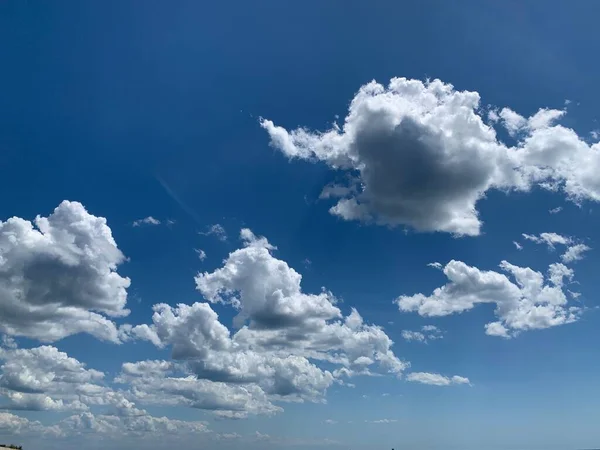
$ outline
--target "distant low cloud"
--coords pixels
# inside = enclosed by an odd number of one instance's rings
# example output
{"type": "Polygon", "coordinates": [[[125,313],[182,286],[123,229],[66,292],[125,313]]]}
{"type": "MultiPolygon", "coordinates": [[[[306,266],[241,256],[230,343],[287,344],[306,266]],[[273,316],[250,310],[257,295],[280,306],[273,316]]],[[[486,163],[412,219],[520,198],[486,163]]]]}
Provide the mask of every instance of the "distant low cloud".
{"type": "Polygon", "coordinates": [[[365,423],[378,424],[389,424],[398,422],[398,420],[396,419],[380,419],[376,420],[365,420],[365,423]]]}
{"type": "Polygon", "coordinates": [[[445,386],[465,384],[471,384],[468,378],[456,375],[451,377],[444,376],[436,373],[420,372],[413,372],[406,375],[406,380],[410,382],[415,382],[423,384],[433,385],[438,386],[445,386]]]}
{"type": "Polygon", "coordinates": [[[151,216],[149,216],[142,219],[135,220],[132,225],[135,227],[139,227],[143,225],[160,225],[161,221],[151,216]]]}
{"type": "Polygon", "coordinates": [[[226,231],[223,226],[217,223],[207,227],[207,230],[203,232],[199,232],[200,235],[209,236],[215,236],[218,240],[222,241],[226,241],[227,239],[227,235],[226,231]]]}

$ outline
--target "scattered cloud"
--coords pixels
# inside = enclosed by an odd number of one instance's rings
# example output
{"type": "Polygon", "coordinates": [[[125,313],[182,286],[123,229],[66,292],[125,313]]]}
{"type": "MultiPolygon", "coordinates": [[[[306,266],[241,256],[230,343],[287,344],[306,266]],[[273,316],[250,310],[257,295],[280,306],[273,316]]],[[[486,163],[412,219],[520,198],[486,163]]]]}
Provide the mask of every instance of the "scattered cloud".
{"type": "Polygon", "coordinates": [[[362,86],[351,102],[342,128],[335,123],[332,128],[323,132],[300,128],[290,131],[266,119],[261,119],[260,124],[269,133],[271,145],[289,158],[323,162],[335,170],[344,170],[352,180],[346,185],[327,186],[321,197],[339,198],[329,212],[346,220],[354,220],[391,226],[409,226],[418,231],[440,231],[460,235],[479,235],[482,223],[477,210],[477,202],[490,190],[529,192],[534,186],[553,191],[562,191],[568,200],[579,203],[585,200],[600,201],[600,189],[595,176],[600,170],[600,153],[597,148],[586,143],[575,131],[556,122],[566,114],[566,110],[540,109],[528,119],[507,107],[487,113],[491,124],[486,124],[481,115],[480,97],[477,92],[455,90],[453,86],[437,79],[425,82],[403,78],[392,78],[387,87],[374,81],[362,86]],[[495,127],[504,127],[516,142],[511,146],[499,140],[495,127]]]}
{"type": "Polygon", "coordinates": [[[563,264],[555,263],[550,265],[547,276],[528,268],[518,267],[503,260],[499,267],[514,279],[514,283],[505,274],[493,271],[483,271],[459,261],[451,260],[443,270],[449,281],[446,285],[435,289],[431,295],[417,294],[411,296],[401,295],[395,302],[402,312],[416,312],[425,317],[445,316],[470,310],[480,303],[490,303],[496,306],[494,313],[500,321],[488,323],[485,327],[487,335],[506,337],[515,336],[522,331],[547,328],[576,321],[579,317],[580,309],[569,305],[564,290],[564,283],[572,280],[574,272],[563,264]]]}
{"type": "Polygon", "coordinates": [[[519,251],[523,249],[523,246],[519,243],[515,241],[513,241],[513,243],[517,250],[519,250],[519,251]]]}
{"type": "Polygon", "coordinates": [[[227,234],[223,226],[217,223],[207,227],[207,230],[203,232],[199,232],[200,235],[209,236],[215,236],[218,240],[222,241],[226,241],[227,239],[227,234]]]}
{"type": "Polygon", "coordinates": [[[365,420],[365,423],[378,424],[389,424],[398,422],[398,420],[396,419],[381,419],[377,420],[365,420]]]}
{"type": "Polygon", "coordinates": [[[527,240],[534,242],[538,244],[543,244],[547,245],[549,249],[554,250],[556,245],[567,245],[571,243],[573,239],[561,235],[556,233],[542,233],[538,236],[523,233],[522,236],[527,240]]]}
{"type": "Polygon", "coordinates": [[[443,338],[443,333],[440,329],[435,326],[431,325],[426,325],[421,328],[421,331],[416,331],[404,330],[401,332],[402,338],[408,342],[412,341],[417,342],[426,343],[432,340],[437,340],[443,338]]]}
{"type": "Polygon", "coordinates": [[[413,372],[406,375],[406,380],[410,382],[415,382],[423,384],[433,385],[438,386],[444,386],[466,384],[471,384],[468,378],[456,375],[451,377],[444,376],[436,373],[420,372],[413,372]]]}
{"type": "Polygon", "coordinates": [[[549,213],[552,214],[557,214],[563,210],[563,207],[561,206],[559,206],[549,210],[549,213]]]}
{"type": "Polygon", "coordinates": [[[207,257],[206,253],[204,250],[200,249],[194,249],[197,254],[199,259],[202,261],[204,261],[207,257]]]}
{"type": "Polygon", "coordinates": [[[443,265],[441,263],[437,262],[431,262],[433,263],[428,263],[427,266],[432,268],[439,269],[437,270],[442,269],[443,265]]]}
{"type": "Polygon", "coordinates": [[[125,261],[125,256],[118,248],[105,218],[90,215],[80,203],[63,201],[49,217],[37,216],[33,223],[22,218],[14,217],[0,223],[0,259],[2,266],[0,273],[0,332],[10,336],[23,336],[45,342],[52,342],[77,333],[87,333],[106,341],[119,342],[119,332],[114,322],[108,318],[126,317],[130,311],[126,309],[127,291],[131,281],[117,273],[117,267],[125,261]]]}
{"type": "Polygon", "coordinates": [[[561,256],[561,260],[566,264],[574,262],[583,259],[583,254],[591,249],[590,247],[582,243],[576,242],[573,238],[560,235],[556,233],[541,233],[539,236],[523,234],[523,237],[527,240],[540,244],[546,244],[551,251],[555,250],[555,245],[560,245],[567,246],[566,251],[561,256]]]}
{"type": "Polygon", "coordinates": [[[151,216],[149,216],[142,219],[135,220],[132,225],[134,226],[132,227],[139,227],[143,225],[149,225],[153,226],[160,225],[161,221],[151,216]]]}
{"type": "Polygon", "coordinates": [[[222,417],[244,417],[249,414],[272,414],[282,410],[276,403],[283,401],[323,401],[326,391],[332,384],[354,376],[379,373],[399,376],[408,365],[397,357],[391,349],[393,343],[380,326],[366,324],[355,308],[345,317],[338,307],[336,297],[326,289],[316,295],[303,292],[301,286],[302,275],[271,254],[275,248],[266,238],[257,236],[246,228],[239,233],[244,246],[229,254],[221,267],[212,272],[198,273],[195,286],[208,302],[172,306],[164,304],[155,305],[151,324],[132,327],[127,332],[128,338],[148,340],[160,348],[171,347],[173,361],[146,361],[124,364],[119,381],[135,387],[135,401],[182,405],[214,411],[222,417]],[[233,322],[238,331],[232,333],[219,320],[211,305],[217,303],[231,306],[238,312],[233,322]],[[334,369],[325,370],[317,363],[325,363],[334,369]]]}
{"type": "Polygon", "coordinates": [[[560,257],[564,263],[569,263],[583,259],[583,254],[591,249],[590,247],[584,244],[575,244],[575,245],[568,247],[564,254],[560,257]]]}
{"type": "Polygon", "coordinates": [[[323,422],[326,424],[332,425],[333,424],[337,424],[338,422],[338,421],[331,419],[327,419],[323,422]]]}

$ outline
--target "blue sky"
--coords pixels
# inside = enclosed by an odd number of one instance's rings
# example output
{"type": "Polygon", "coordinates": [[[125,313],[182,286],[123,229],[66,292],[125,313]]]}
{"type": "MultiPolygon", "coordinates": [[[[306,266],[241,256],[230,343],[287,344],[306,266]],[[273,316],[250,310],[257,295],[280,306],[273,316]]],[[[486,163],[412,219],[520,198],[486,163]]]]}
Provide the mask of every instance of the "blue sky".
{"type": "Polygon", "coordinates": [[[5,1],[0,6],[0,152],[0,186],[4,194],[0,213],[0,441],[65,448],[110,444],[116,448],[232,448],[496,448],[501,449],[584,448],[598,445],[597,413],[599,356],[596,269],[600,164],[596,105],[599,101],[595,2],[394,2],[267,2],[57,2],[5,1]]]}

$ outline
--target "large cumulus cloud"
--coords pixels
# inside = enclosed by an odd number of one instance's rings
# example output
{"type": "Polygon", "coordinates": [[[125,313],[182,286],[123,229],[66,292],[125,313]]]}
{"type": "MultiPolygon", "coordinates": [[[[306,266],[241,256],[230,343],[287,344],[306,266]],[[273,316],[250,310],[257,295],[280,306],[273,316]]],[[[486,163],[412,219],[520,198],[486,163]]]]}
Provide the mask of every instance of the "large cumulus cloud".
{"type": "Polygon", "coordinates": [[[461,235],[478,235],[482,226],[475,204],[491,189],[527,191],[533,186],[562,191],[573,201],[600,200],[600,157],[598,144],[590,146],[572,130],[554,123],[564,115],[562,110],[542,109],[528,119],[507,108],[489,113],[491,121],[485,122],[478,92],[455,90],[453,86],[438,80],[424,82],[402,78],[393,78],[387,87],[373,81],[361,87],[353,99],[343,125],[321,132],[300,128],[290,131],[265,119],[260,120],[262,127],[269,133],[272,145],[290,158],[324,162],[333,168],[348,172],[353,179],[347,186],[326,186],[323,197],[341,197],[330,212],[347,220],[358,220],[394,226],[405,225],[420,231],[441,231],[461,235]],[[516,143],[509,145],[499,140],[495,127],[504,127],[516,143]]]}
{"type": "Polygon", "coordinates": [[[106,341],[119,342],[119,331],[111,319],[125,316],[130,312],[126,309],[127,291],[131,281],[117,273],[117,266],[126,259],[117,246],[105,218],[90,215],[80,203],[64,201],[47,217],[37,216],[33,223],[22,218],[14,217],[0,223],[0,331],[12,336],[24,336],[46,342],[52,342],[70,335],[84,332],[106,341]]]}
{"type": "Polygon", "coordinates": [[[334,383],[344,383],[344,378],[360,374],[388,373],[399,376],[408,365],[397,357],[392,350],[393,342],[380,327],[366,323],[355,308],[345,317],[332,294],[325,290],[317,294],[304,293],[301,287],[302,276],[284,261],[272,256],[276,248],[263,237],[258,237],[246,228],[241,232],[243,247],[230,253],[221,267],[212,272],[201,273],[196,276],[196,286],[208,302],[173,306],[162,304],[155,305],[151,324],[138,325],[126,331],[130,337],[147,340],[162,348],[170,346],[174,361],[144,361],[124,365],[120,379],[134,384],[138,401],[174,402],[199,408],[216,410],[218,414],[233,417],[243,417],[250,413],[272,413],[281,410],[274,403],[284,401],[323,401],[327,389],[334,383]],[[238,329],[232,333],[220,320],[210,303],[223,303],[239,311],[234,321],[238,329]],[[208,406],[198,402],[193,393],[200,389],[215,392],[214,401],[208,406]],[[227,404],[236,396],[240,399],[240,404],[227,404]]]}

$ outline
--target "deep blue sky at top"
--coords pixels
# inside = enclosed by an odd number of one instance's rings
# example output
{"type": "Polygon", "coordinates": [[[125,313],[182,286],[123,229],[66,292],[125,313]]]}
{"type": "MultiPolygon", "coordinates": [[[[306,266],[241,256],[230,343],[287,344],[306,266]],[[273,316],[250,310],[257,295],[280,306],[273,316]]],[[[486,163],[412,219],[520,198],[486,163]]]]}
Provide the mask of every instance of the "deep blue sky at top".
{"type": "MultiPolygon", "coordinates": [[[[477,238],[454,239],[444,234],[417,234],[344,222],[327,214],[329,203],[317,200],[321,188],[336,176],[324,167],[298,162],[292,164],[268,146],[268,136],[257,124],[260,115],[289,128],[300,125],[318,129],[327,129],[337,113],[343,119],[354,92],[372,78],[385,84],[393,76],[440,78],[462,89],[479,91],[484,105],[508,106],[526,116],[543,107],[562,108],[565,98],[573,101],[564,122],[583,135],[594,129],[600,92],[597,88],[597,21],[600,5],[592,1],[487,2],[473,1],[223,1],[110,1],[7,1],[0,4],[0,219],[46,215],[63,199],[81,201],[92,214],[106,217],[119,246],[131,260],[119,270],[132,278],[130,323],[148,322],[152,304],[200,301],[193,288],[193,274],[217,267],[226,253],[238,247],[237,234],[243,225],[264,236],[280,249],[276,254],[302,273],[307,292],[326,286],[372,321],[382,324],[397,343],[396,353],[412,361],[415,370],[466,375],[477,384],[481,376],[496,393],[469,393],[474,418],[485,401],[507,409],[510,401],[501,398],[510,388],[520,396],[527,389],[537,402],[553,387],[567,409],[574,389],[570,382],[596,391],[589,379],[598,367],[598,352],[585,345],[574,351],[571,343],[597,339],[597,318],[593,314],[576,325],[529,333],[510,343],[483,336],[483,325],[493,314],[486,308],[434,321],[454,336],[431,349],[402,345],[399,330],[432,322],[398,312],[391,302],[397,295],[429,291],[445,280],[424,267],[429,262],[457,259],[493,270],[502,259],[543,270],[556,258],[540,246],[518,253],[510,242],[524,232],[554,231],[593,239],[600,221],[589,204],[580,209],[551,194],[511,195],[492,193],[479,204],[485,234],[477,238]],[[177,221],[173,228],[131,228],[131,221],[150,215],[177,221]],[[227,243],[200,236],[196,232],[218,221],[231,235],[227,243]],[[202,264],[192,249],[205,248],[209,258],[202,264]],[[563,205],[567,214],[548,216],[547,209],[563,205]]],[[[86,354],[90,366],[115,372],[123,360],[156,356],[149,343],[102,352],[105,345],[80,335],[58,345],[76,357],[86,354]]],[[[595,302],[597,255],[593,253],[575,269],[586,301],[595,302]]],[[[591,408],[590,400],[577,396],[577,407],[591,408]]],[[[431,388],[418,386],[423,399],[431,388]]],[[[532,402],[525,412],[540,412],[532,402]]],[[[375,381],[365,380],[366,392],[375,381]]],[[[496,419],[511,422],[507,414],[496,419]]]]}

